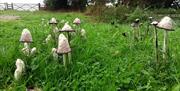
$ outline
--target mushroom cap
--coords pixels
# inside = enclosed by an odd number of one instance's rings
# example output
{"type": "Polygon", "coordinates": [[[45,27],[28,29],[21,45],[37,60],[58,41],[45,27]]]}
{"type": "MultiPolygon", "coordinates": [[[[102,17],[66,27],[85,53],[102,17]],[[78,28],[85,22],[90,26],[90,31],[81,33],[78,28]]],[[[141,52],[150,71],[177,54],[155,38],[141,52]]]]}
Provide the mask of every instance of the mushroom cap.
{"type": "Polygon", "coordinates": [[[68,40],[63,34],[61,34],[59,35],[58,44],[57,53],[60,54],[62,54],[69,53],[71,50],[68,40]]]}
{"type": "Polygon", "coordinates": [[[67,23],[69,22],[65,23],[63,27],[60,31],[61,32],[74,32],[76,31],[72,29],[72,27],[67,23]]]}
{"type": "Polygon", "coordinates": [[[164,29],[168,31],[172,31],[173,29],[173,21],[170,17],[166,16],[165,17],[161,19],[161,20],[158,24],[157,26],[160,28],[164,29]]]}
{"type": "Polygon", "coordinates": [[[85,29],[81,29],[81,36],[85,36],[86,34],[86,33],[85,29]]]}
{"type": "Polygon", "coordinates": [[[49,21],[49,24],[57,24],[57,22],[56,18],[52,17],[54,18],[50,18],[52,19],[49,21]]]}
{"type": "Polygon", "coordinates": [[[154,25],[154,26],[158,25],[158,21],[154,21],[150,23],[152,24],[150,25],[154,25]]]}
{"type": "Polygon", "coordinates": [[[16,61],[16,65],[17,69],[21,69],[23,71],[25,69],[25,65],[23,61],[21,59],[17,59],[16,61]]]}
{"type": "Polygon", "coordinates": [[[72,22],[75,24],[80,24],[81,22],[79,18],[74,18],[76,19],[72,22]]]}
{"type": "Polygon", "coordinates": [[[134,22],[136,23],[139,23],[140,19],[138,18],[136,19],[135,20],[134,22]]]}
{"type": "Polygon", "coordinates": [[[34,47],[31,49],[31,53],[29,54],[34,55],[35,54],[37,50],[36,47],[34,47]]]}
{"type": "Polygon", "coordinates": [[[29,43],[33,41],[32,38],[30,31],[27,29],[23,29],[20,40],[20,42],[25,42],[29,43]]]}

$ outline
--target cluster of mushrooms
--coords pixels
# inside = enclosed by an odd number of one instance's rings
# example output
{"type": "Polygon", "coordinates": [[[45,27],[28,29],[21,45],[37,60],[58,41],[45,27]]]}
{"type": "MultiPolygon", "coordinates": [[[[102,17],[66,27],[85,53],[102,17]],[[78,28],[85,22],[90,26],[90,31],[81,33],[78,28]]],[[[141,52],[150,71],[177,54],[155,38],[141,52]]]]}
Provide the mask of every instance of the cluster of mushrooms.
{"type": "MultiPolygon", "coordinates": [[[[54,39],[58,44],[57,43],[57,48],[52,48],[52,50],[51,54],[53,55],[53,59],[56,60],[62,56],[63,60],[63,65],[65,66],[65,70],[67,70],[68,66],[71,62],[71,48],[70,44],[71,38],[71,33],[75,32],[80,33],[85,39],[86,33],[87,32],[83,29],[79,31],[75,31],[68,23],[67,21],[62,28],[63,29],[58,29],[57,27],[58,21],[54,18],[52,18],[49,22],[50,25],[52,25],[52,31],[54,35],[53,38],[52,38],[52,34],[49,34],[45,40],[45,43],[50,43],[51,39],[54,39]],[[57,33],[61,32],[60,33],[60,34],[57,33]]],[[[24,44],[24,48],[21,49],[22,53],[27,57],[31,57],[36,54],[36,47],[31,48],[30,45],[33,41],[31,33],[28,29],[23,29],[21,36],[19,41],[23,43],[24,44]]],[[[14,76],[15,80],[19,81],[25,72],[25,64],[23,60],[19,59],[17,59],[16,62],[16,69],[14,73],[14,76]]],[[[72,22],[76,25],[74,26],[78,26],[82,23],[81,22],[79,18],[74,18],[76,19],[72,22]]],[[[61,21],[64,22],[64,21],[65,20],[61,21]]],[[[43,21],[44,23],[44,20],[43,21]]]]}
{"type": "MultiPolygon", "coordinates": [[[[170,17],[166,16],[164,17],[159,21],[154,20],[153,17],[149,17],[149,22],[146,34],[148,34],[150,25],[153,25],[154,27],[154,40],[155,54],[155,58],[158,64],[159,64],[159,52],[158,41],[158,37],[157,28],[162,29],[164,30],[164,34],[163,49],[163,58],[166,62],[168,55],[167,56],[168,52],[168,32],[170,31],[174,31],[174,22],[170,17]]],[[[138,39],[140,34],[139,27],[141,24],[139,21],[139,19],[136,19],[131,25],[133,29],[133,33],[134,39],[138,39]]]]}
{"type": "MultiPolygon", "coordinates": [[[[28,29],[23,29],[21,36],[19,41],[23,43],[24,44],[24,48],[21,49],[21,50],[24,55],[29,57],[35,55],[36,51],[36,47],[30,48],[30,44],[33,42],[31,33],[30,32],[28,29]]],[[[25,65],[23,60],[19,59],[17,59],[16,62],[16,69],[14,73],[15,80],[17,80],[17,81],[21,79],[22,76],[25,71],[25,65]]]]}

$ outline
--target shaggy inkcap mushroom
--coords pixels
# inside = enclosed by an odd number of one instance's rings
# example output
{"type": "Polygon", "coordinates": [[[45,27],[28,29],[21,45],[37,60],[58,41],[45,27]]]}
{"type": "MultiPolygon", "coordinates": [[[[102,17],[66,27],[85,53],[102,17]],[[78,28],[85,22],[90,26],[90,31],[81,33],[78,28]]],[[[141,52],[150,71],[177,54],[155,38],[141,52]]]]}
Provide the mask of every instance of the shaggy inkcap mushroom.
{"type": "Polygon", "coordinates": [[[20,40],[20,42],[29,43],[31,43],[33,41],[32,38],[30,31],[28,29],[24,29],[22,32],[20,40]]]}
{"type": "Polygon", "coordinates": [[[168,31],[173,31],[173,21],[170,17],[166,16],[165,17],[161,19],[162,20],[158,23],[157,27],[164,29],[168,31]]]}
{"type": "Polygon", "coordinates": [[[80,19],[78,18],[74,18],[76,19],[72,22],[75,24],[77,24],[77,25],[81,23],[80,19]]]}
{"type": "Polygon", "coordinates": [[[58,42],[58,46],[57,53],[60,54],[65,54],[71,52],[71,49],[69,45],[68,39],[62,34],[60,34],[59,37],[58,42]]]}
{"type": "Polygon", "coordinates": [[[57,22],[56,18],[53,17],[49,22],[49,24],[57,24],[57,22]]]}
{"type": "Polygon", "coordinates": [[[22,74],[25,70],[25,66],[24,62],[20,59],[17,59],[16,62],[16,69],[14,75],[15,79],[18,80],[21,78],[22,74]]]}
{"type": "Polygon", "coordinates": [[[62,32],[72,32],[76,31],[72,29],[72,27],[67,23],[69,22],[65,23],[65,24],[61,30],[59,31],[62,32]]]}

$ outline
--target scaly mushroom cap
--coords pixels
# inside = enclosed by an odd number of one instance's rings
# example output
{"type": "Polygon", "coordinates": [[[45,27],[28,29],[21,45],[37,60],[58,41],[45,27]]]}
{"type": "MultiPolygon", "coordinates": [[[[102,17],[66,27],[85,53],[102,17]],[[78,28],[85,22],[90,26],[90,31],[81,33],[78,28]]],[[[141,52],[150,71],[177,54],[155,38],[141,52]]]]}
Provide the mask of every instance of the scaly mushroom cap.
{"type": "Polygon", "coordinates": [[[57,52],[59,54],[63,54],[68,53],[72,50],[71,49],[69,45],[68,39],[62,34],[59,35],[58,43],[58,47],[57,52]]]}
{"type": "Polygon", "coordinates": [[[49,21],[49,24],[57,24],[57,22],[56,18],[52,17],[54,18],[50,18],[52,19],[49,21]]]}
{"type": "Polygon", "coordinates": [[[22,32],[20,40],[20,42],[24,42],[29,43],[33,41],[32,38],[30,31],[28,29],[24,29],[22,32]]]}
{"type": "Polygon", "coordinates": [[[63,32],[74,32],[74,31],[70,25],[67,23],[69,22],[65,23],[63,27],[60,31],[63,32]]]}
{"type": "Polygon", "coordinates": [[[157,26],[160,28],[170,31],[171,30],[173,30],[173,21],[170,17],[166,16],[165,17],[161,19],[161,20],[158,24],[157,26]]]}
{"type": "Polygon", "coordinates": [[[76,19],[72,22],[75,24],[80,24],[81,22],[79,18],[74,18],[76,19]]]}

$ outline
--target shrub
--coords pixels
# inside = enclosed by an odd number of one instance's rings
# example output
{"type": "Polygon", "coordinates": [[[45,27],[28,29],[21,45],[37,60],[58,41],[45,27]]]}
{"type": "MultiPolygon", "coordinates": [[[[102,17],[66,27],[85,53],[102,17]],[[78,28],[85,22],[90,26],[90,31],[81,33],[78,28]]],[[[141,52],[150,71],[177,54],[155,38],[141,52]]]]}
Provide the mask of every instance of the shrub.
{"type": "Polygon", "coordinates": [[[132,22],[133,21],[137,18],[139,18],[141,20],[146,20],[148,16],[147,17],[146,11],[143,10],[138,7],[130,14],[129,15],[127,19],[128,22],[132,22]]]}

